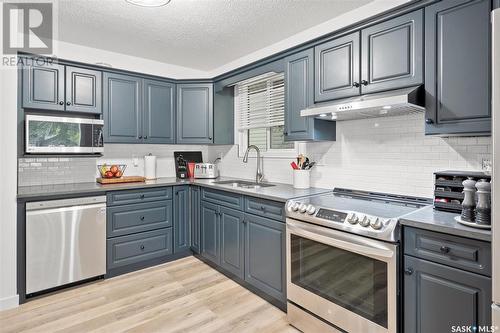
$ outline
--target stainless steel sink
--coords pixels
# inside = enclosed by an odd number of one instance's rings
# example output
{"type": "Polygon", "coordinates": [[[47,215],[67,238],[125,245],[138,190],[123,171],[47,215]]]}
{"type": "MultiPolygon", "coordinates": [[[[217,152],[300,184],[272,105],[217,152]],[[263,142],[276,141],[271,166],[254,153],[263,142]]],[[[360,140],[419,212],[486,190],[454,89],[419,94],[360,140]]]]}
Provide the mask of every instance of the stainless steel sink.
{"type": "Polygon", "coordinates": [[[237,180],[227,180],[223,181],[217,181],[213,182],[214,184],[225,185],[231,185],[234,187],[249,188],[253,188],[270,187],[275,186],[275,185],[267,183],[258,183],[249,181],[237,180]]]}

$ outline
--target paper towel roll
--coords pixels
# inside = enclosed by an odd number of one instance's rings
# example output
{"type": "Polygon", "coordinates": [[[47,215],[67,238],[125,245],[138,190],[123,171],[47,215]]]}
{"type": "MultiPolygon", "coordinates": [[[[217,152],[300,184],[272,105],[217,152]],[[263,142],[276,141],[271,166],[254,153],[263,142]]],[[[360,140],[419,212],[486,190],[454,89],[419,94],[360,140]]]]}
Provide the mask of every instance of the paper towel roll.
{"type": "Polygon", "coordinates": [[[146,179],[156,179],[156,156],[150,155],[146,155],[148,156],[144,156],[144,175],[146,179]]]}

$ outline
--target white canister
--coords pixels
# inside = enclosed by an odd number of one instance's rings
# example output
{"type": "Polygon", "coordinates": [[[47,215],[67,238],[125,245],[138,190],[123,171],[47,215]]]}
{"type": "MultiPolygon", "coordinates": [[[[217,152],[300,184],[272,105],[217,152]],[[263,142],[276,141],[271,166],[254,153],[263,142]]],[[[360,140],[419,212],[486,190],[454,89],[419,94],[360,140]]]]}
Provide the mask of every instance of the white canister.
{"type": "Polygon", "coordinates": [[[151,155],[144,156],[144,177],[147,179],[151,180],[156,179],[156,156],[154,156],[150,154],[151,155]]]}
{"type": "Polygon", "coordinates": [[[310,170],[293,170],[293,187],[299,189],[306,189],[310,187],[310,170]]]}

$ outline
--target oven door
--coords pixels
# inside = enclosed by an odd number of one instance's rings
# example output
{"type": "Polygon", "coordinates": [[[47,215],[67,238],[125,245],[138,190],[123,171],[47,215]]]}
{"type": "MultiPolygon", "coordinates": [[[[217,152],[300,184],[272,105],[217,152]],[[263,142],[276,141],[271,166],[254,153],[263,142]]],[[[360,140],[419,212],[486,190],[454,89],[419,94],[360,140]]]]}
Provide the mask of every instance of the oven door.
{"type": "Polygon", "coordinates": [[[347,332],[379,333],[396,332],[397,318],[397,245],[371,239],[287,218],[286,234],[287,262],[287,299],[347,332]]]}
{"type": "Polygon", "coordinates": [[[25,153],[52,153],[56,154],[65,153],[78,153],[89,154],[102,152],[102,120],[82,118],[60,117],[52,116],[26,115],[25,122],[25,153]]]}

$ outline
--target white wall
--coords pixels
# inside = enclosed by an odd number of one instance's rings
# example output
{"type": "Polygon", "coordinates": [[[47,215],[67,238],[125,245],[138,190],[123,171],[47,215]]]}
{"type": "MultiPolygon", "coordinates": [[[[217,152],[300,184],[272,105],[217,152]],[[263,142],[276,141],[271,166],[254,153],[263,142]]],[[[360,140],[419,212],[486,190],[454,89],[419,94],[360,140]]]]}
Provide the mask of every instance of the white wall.
{"type": "MultiPolygon", "coordinates": [[[[430,197],[433,192],[433,172],[440,170],[481,170],[481,162],[483,158],[491,158],[492,152],[491,137],[462,137],[444,138],[424,136],[424,114],[393,117],[337,122],[337,142],[309,143],[305,144],[305,153],[318,164],[311,172],[311,186],[329,188],[339,187],[430,197]]],[[[247,165],[238,156],[237,145],[229,146],[209,147],[209,158],[223,156],[220,166],[222,176],[238,177],[252,179],[255,175],[255,159],[251,159],[247,165]]],[[[264,175],[268,181],[292,183],[291,159],[264,158],[264,175]]]]}

